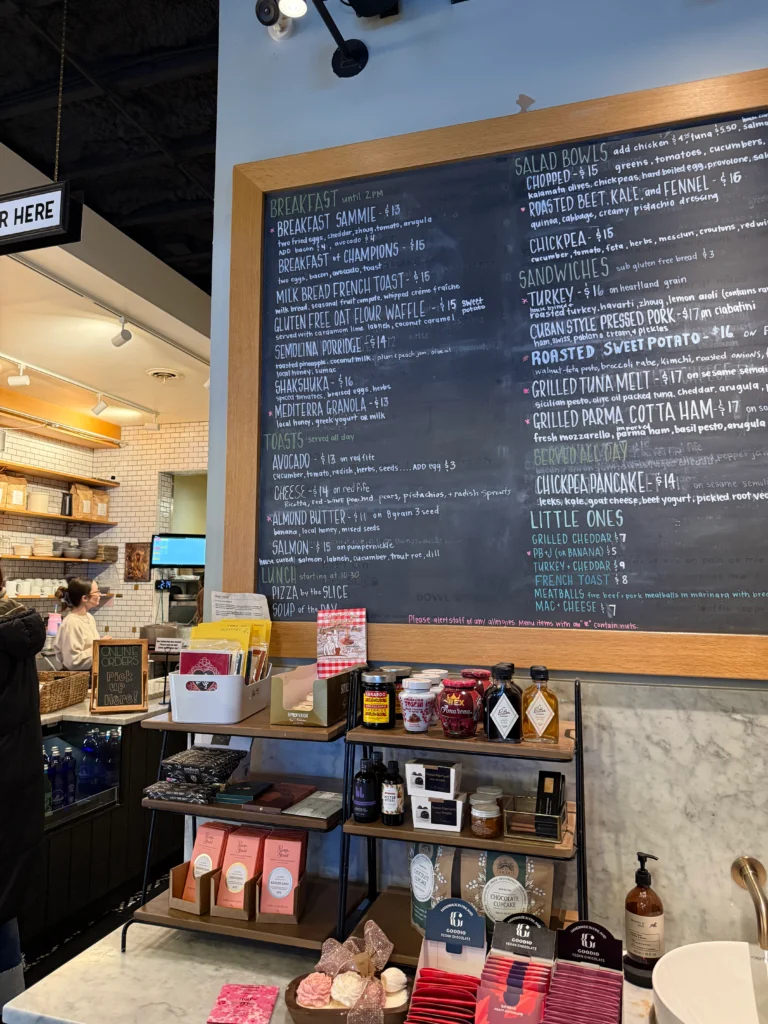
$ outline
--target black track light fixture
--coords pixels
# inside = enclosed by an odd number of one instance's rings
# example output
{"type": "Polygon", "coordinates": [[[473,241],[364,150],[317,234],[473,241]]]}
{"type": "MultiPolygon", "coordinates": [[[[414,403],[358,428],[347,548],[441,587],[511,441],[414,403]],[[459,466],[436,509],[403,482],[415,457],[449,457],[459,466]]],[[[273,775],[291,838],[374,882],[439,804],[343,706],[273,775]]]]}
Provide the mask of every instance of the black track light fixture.
{"type": "Polygon", "coordinates": [[[335,74],[341,78],[350,78],[359,74],[367,64],[369,56],[368,48],[361,40],[355,39],[345,40],[334,20],[326,7],[325,0],[313,0],[314,5],[338,47],[332,56],[332,67],[335,74]]]}

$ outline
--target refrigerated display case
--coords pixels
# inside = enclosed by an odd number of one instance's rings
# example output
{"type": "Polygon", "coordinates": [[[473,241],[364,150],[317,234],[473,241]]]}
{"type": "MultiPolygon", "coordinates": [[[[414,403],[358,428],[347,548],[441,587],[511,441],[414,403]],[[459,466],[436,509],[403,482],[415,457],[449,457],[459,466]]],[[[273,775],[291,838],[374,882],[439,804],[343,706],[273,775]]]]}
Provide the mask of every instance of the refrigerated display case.
{"type": "Polygon", "coordinates": [[[46,786],[46,831],[89,813],[118,803],[120,798],[121,768],[123,757],[123,729],[119,726],[107,726],[81,722],[61,722],[44,729],[41,757],[48,782],[46,786]]]}

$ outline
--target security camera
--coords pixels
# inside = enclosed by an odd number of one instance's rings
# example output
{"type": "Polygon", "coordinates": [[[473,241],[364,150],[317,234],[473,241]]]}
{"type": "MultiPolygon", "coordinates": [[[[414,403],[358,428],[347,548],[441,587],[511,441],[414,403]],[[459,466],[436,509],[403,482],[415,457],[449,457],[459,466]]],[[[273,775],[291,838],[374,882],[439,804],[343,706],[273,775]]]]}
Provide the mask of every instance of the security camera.
{"type": "Polygon", "coordinates": [[[255,10],[256,16],[259,22],[266,27],[270,27],[276,24],[280,18],[280,13],[278,0],[257,0],[255,10]]]}

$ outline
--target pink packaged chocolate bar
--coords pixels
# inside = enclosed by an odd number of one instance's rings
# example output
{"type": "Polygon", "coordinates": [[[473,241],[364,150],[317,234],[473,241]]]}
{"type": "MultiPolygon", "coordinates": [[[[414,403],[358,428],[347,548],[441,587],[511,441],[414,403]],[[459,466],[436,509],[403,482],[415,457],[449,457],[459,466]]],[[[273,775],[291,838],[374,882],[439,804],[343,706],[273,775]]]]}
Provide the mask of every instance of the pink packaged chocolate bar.
{"type": "Polygon", "coordinates": [[[208,1024],[269,1024],[280,989],[273,986],[241,985],[227,984],[222,987],[208,1018],[208,1024]]]}

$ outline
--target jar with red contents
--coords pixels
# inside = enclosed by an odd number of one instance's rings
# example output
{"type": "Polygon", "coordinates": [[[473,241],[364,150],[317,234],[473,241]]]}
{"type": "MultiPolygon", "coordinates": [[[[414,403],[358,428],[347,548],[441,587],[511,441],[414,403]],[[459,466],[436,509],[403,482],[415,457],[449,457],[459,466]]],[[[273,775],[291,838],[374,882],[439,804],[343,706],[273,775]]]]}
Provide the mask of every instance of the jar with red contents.
{"type": "Polygon", "coordinates": [[[474,680],[458,677],[448,677],[443,680],[444,688],[440,698],[439,717],[446,737],[454,739],[469,739],[476,735],[477,725],[482,713],[482,699],[476,688],[474,680]]]}
{"type": "Polygon", "coordinates": [[[479,694],[484,697],[486,691],[491,683],[491,671],[487,669],[477,668],[468,668],[461,670],[461,676],[466,679],[475,681],[479,694]]]}

